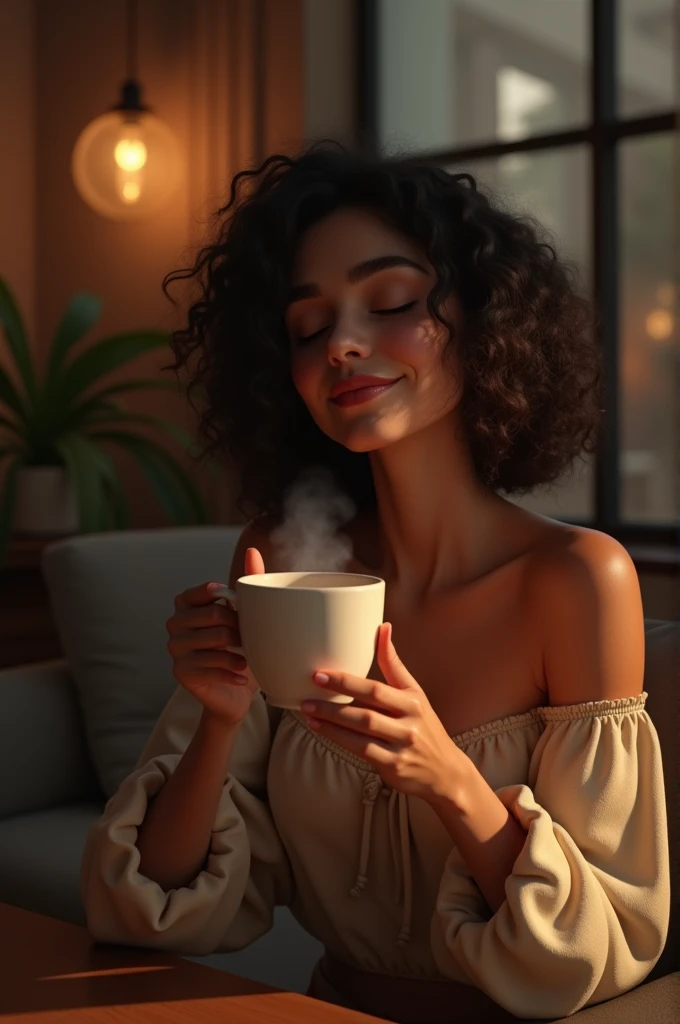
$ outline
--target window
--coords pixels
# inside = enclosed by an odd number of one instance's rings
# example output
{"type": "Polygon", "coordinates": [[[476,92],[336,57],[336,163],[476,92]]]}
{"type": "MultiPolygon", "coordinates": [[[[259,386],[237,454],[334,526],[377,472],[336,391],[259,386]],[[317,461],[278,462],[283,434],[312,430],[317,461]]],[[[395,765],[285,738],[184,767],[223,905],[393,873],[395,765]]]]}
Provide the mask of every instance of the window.
{"type": "Polygon", "coordinates": [[[605,411],[597,457],[575,461],[573,472],[544,492],[539,488],[518,502],[553,517],[596,527],[626,542],[676,544],[678,515],[678,380],[675,232],[676,157],[673,60],[674,0],[388,0],[362,0],[358,3],[360,71],[360,125],[365,143],[379,150],[415,152],[441,166],[469,171],[507,207],[532,213],[554,234],[559,250],[578,264],[584,289],[592,295],[599,313],[598,337],[605,355],[605,411]]]}

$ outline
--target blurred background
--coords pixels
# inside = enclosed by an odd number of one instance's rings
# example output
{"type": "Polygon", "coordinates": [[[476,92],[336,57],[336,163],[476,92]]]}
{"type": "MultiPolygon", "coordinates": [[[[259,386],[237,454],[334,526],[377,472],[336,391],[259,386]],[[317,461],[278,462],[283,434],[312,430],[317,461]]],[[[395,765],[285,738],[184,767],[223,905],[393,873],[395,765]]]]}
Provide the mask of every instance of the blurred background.
{"type": "Polygon", "coordinates": [[[416,152],[445,167],[471,171],[506,206],[538,217],[578,268],[582,289],[598,303],[607,377],[607,408],[597,458],[580,463],[559,485],[521,499],[521,503],[547,515],[605,530],[627,545],[638,566],[647,616],[680,619],[677,255],[678,193],[677,138],[678,10],[673,0],[96,0],[0,0],[0,264],[6,332],[0,338],[0,528],[8,535],[0,566],[5,665],[24,659],[26,642],[7,616],[23,602],[31,606],[31,641],[43,657],[58,650],[38,567],[43,546],[60,533],[166,526],[175,523],[240,523],[229,468],[197,465],[186,449],[196,423],[181,393],[135,381],[158,381],[170,354],[162,339],[179,317],[160,289],[165,273],[191,262],[235,173],[275,151],[293,153],[309,140],[329,136],[381,150],[416,152]],[[80,358],[78,368],[51,388],[51,408],[23,431],[33,442],[29,464],[7,440],[25,412],[26,373],[38,379],[80,358]],[[65,424],[66,441],[53,445],[46,431],[77,393],[89,401],[87,415],[65,424]],[[114,442],[116,422],[135,436],[114,442]],[[92,449],[93,425],[101,431],[92,449]]]}

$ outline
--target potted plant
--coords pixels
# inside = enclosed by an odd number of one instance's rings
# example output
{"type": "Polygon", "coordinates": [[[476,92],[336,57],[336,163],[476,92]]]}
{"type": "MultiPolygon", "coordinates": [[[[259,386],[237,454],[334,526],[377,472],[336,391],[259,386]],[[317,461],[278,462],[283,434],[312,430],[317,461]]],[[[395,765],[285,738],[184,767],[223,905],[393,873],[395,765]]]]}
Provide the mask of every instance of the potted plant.
{"type": "Polygon", "coordinates": [[[138,330],[104,338],[75,354],[72,350],[94,325],[101,311],[101,299],[84,291],[72,297],[58,327],[51,346],[43,379],[39,381],[18,307],[7,283],[0,277],[0,321],[15,368],[14,379],[0,364],[0,462],[6,465],[5,483],[0,500],[0,562],[4,557],[12,531],[45,533],[92,532],[128,526],[128,508],[115,464],[100,442],[110,442],[128,451],[139,462],[164,510],[177,524],[204,523],[207,517],[203,500],[186,473],[167,450],[134,430],[136,425],[155,426],[188,450],[194,441],[179,425],[153,416],[127,411],[119,395],[142,389],[178,389],[173,381],[158,379],[132,379],[106,385],[102,380],[109,372],[149,350],[169,345],[166,332],[138,330]]]}

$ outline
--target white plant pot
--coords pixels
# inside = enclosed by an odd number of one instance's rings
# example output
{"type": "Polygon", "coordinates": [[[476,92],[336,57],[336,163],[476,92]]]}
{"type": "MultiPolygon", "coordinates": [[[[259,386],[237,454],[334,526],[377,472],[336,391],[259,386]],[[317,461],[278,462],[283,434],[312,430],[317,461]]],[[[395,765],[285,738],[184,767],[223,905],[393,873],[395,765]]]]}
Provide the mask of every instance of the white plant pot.
{"type": "Polygon", "coordinates": [[[17,472],[16,490],[13,523],[14,532],[26,534],[58,535],[76,533],[78,528],[78,510],[75,490],[64,467],[56,466],[25,466],[17,472]]]}

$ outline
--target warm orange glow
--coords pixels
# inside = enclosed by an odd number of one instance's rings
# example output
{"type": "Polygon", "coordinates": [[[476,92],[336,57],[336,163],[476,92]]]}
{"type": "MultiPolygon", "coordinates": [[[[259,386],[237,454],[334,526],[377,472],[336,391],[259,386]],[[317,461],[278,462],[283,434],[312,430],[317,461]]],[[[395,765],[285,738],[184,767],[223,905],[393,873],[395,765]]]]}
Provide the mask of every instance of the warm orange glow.
{"type": "Polygon", "coordinates": [[[164,122],[149,112],[140,112],[132,119],[116,109],[96,118],[83,129],[76,141],[72,157],[72,173],[77,190],[86,203],[99,214],[117,220],[140,220],[161,210],[168,202],[179,186],[182,173],[181,151],[175,135],[164,122]]]}
{"type": "Polygon", "coordinates": [[[647,392],[651,385],[651,375],[648,354],[644,348],[638,346],[634,347],[624,344],[621,356],[621,370],[622,382],[626,392],[638,394],[647,392]]]}
{"type": "Polygon", "coordinates": [[[125,171],[138,171],[147,163],[147,149],[142,140],[138,138],[124,137],[117,144],[114,149],[114,159],[119,168],[125,171]]]}
{"type": "Polygon", "coordinates": [[[122,195],[125,201],[130,202],[134,202],[138,200],[140,195],[140,187],[136,182],[126,181],[122,187],[122,195]]]}
{"type": "Polygon", "coordinates": [[[666,309],[658,307],[650,311],[646,318],[645,325],[646,331],[649,337],[655,341],[664,341],[672,336],[674,328],[674,319],[671,313],[666,309]]]}
{"type": "Polygon", "coordinates": [[[65,980],[135,974],[142,973],[148,973],[154,971],[163,971],[177,969],[172,965],[144,965],[140,966],[132,966],[117,968],[78,972],[59,975],[48,975],[37,979],[42,981],[65,980]]]}

